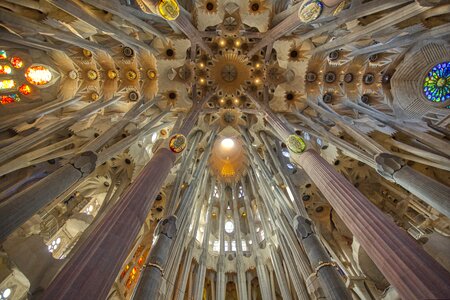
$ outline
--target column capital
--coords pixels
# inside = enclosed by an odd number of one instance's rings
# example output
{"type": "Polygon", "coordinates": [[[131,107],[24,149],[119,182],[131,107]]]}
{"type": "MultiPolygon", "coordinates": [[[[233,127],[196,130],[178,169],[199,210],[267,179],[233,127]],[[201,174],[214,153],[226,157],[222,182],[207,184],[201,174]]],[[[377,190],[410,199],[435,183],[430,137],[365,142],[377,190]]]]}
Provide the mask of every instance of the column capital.
{"type": "Polygon", "coordinates": [[[74,168],[78,170],[82,173],[82,177],[86,177],[94,171],[96,167],[97,156],[94,152],[90,151],[87,151],[80,154],[74,158],[71,162],[74,168]]]}
{"type": "Polygon", "coordinates": [[[177,228],[176,223],[177,219],[176,216],[171,215],[163,219],[159,222],[157,227],[155,230],[155,234],[159,236],[159,235],[163,234],[167,236],[168,238],[172,239],[176,236],[177,232],[177,228]]]}
{"type": "Polygon", "coordinates": [[[308,219],[300,215],[298,215],[294,217],[293,222],[293,227],[296,232],[300,235],[302,239],[305,239],[314,233],[312,229],[312,222],[308,219]]]}
{"type": "Polygon", "coordinates": [[[395,182],[394,175],[396,172],[403,168],[406,164],[403,160],[391,154],[387,153],[380,153],[375,156],[375,161],[377,165],[376,168],[377,172],[385,178],[393,182],[395,182]]]}

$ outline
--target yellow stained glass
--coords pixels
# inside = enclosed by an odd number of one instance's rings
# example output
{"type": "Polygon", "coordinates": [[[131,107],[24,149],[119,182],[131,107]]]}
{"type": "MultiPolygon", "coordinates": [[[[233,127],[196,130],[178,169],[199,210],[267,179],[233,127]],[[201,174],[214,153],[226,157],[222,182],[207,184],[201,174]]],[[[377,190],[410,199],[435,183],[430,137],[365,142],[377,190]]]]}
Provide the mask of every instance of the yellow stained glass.
{"type": "Polygon", "coordinates": [[[14,80],[10,79],[4,79],[6,80],[1,80],[0,83],[0,90],[3,90],[10,89],[14,88],[16,84],[14,80]]]}
{"type": "Polygon", "coordinates": [[[10,66],[6,65],[0,65],[0,74],[7,74],[5,75],[11,74],[12,70],[10,66]]]}
{"type": "Polygon", "coordinates": [[[179,16],[180,10],[178,4],[175,0],[161,0],[158,5],[158,9],[161,16],[167,20],[174,20],[179,16]]]}

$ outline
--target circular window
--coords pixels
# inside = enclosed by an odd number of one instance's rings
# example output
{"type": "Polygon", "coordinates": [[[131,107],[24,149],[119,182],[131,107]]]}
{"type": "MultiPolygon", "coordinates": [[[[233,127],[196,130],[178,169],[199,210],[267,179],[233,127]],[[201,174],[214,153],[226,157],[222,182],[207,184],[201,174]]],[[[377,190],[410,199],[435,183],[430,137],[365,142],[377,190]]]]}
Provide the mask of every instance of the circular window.
{"type": "Polygon", "coordinates": [[[308,72],[306,76],[306,80],[309,82],[313,82],[317,79],[317,75],[316,74],[312,72],[308,72]]]}
{"type": "Polygon", "coordinates": [[[335,50],[331,52],[330,52],[328,56],[330,61],[336,61],[339,57],[340,53],[339,50],[335,50]]]}
{"type": "Polygon", "coordinates": [[[228,233],[232,233],[234,230],[234,223],[232,221],[229,221],[225,222],[225,231],[228,233]]]}
{"type": "Polygon", "coordinates": [[[353,80],[353,74],[351,73],[347,73],[346,75],[345,73],[344,80],[346,83],[351,83],[353,80]]]}
{"type": "Polygon", "coordinates": [[[333,99],[333,95],[331,93],[327,93],[325,94],[324,94],[322,98],[324,102],[328,104],[332,102],[333,99]]]}
{"type": "Polygon", "coordinates": [[[36,66],[32,66],[27,69],[25,73],[25,77],[29,83],[36,85],[44,85],[48,83],[52,80],[52,74],[49,69],[43,66],[38,65],[36,66]]]}
{"type": "Polygon", "coordinates": [[[450,99],[450,62],[444,62],[439,64],[438,64],[431,69],[427,75],[424,81],[424,86],[423,90],[426,97],[429,101],[436,102],[444,102],[450,99]]]}
{"type": "Polygon", "coordinates": [[[324,77],[324,81],[328,83],[332,83],[335,82],[336,78],[336,74],[333,72],[327,72],[324,77]]]}
{"type": "Polygon", "coordinates": [[[363,76],[363,82],[368,85],[373,84],[375,81],[375,77],[372,73],[368,73],[363,76]]]}
{"type": "Polygon", "coordinates": [[[133,57],[134,55],[134,50],[132,48],[128,47],[124,47],[122,50],[123,55],[126,57],[133,57]]]}

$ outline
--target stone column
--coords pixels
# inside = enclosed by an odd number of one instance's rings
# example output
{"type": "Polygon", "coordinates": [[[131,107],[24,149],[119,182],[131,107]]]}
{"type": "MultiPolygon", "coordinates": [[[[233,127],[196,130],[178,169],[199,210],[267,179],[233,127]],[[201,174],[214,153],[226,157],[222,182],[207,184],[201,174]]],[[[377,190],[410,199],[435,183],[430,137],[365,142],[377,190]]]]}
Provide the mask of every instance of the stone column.
{"type": "Polygon", "coordinates": [[[95,169],[96,163],[96,155],[92,152],[86,152],[76,157],[71,163],[60,168],[35,184],[1,203],[0,208],[0,242],[4,240],[10,234],[48,204],[59,195],[80,179],[87,176],[95,169]]]}
{"type": "Polygon", "coordinates": [[[309,150],[299,155],[292,155],[293,159],[302,166],[305,171],[326,198],[355,237],[361,244],[368,254],[386,278],[398,291],[403,299],[427,299],[450,298],[450,273],[446,270],[422,249],[412,238],[385,215],[318,154],[314,151],[309,150]]]}
{"type": "Polygon", "coordinates": [[[334,264],[313,230],[311,221],[299,215],[294,218],[293,225],[297,235],[297,237],[302,244],[313,268],[315,269],[315,273],[319,280],[327,299],[352,299],[352,298],[342,279],[338,273],[334,264]]]}
{"type": "Polygon", "coordinates": [[[224,300],[226,291],[225,288],[226,275],[224,270],[225,248],[225,234],[224,232],[225,220],[226,198],[223,196],[225,192],[223,185],[222,184],[221,192],[221,196],[222,200],[220,208],[219,223],[219,229],[220,251],[219,256],[217,264],[217,270],[216,268],[217,277],[216,296],[217,300],[224,300]]]}
{"type": "Polygon", "coordinates": [[[43,299],[104,299],[111,287],[127,255],[153,204],[155,198],[158,193],[175,161],[176,155],[167,148],[161,148],[155,154],[136,180],[103,219],[58,275],[44,294],[43,299]]]}
{"type": "Polygon", "coordinates": [[[208,207],[206,215],[206,225],[204,230],[204,234],[202,244],[202,253],[199,260],[198,285],[198,289],[196,290],[196,294],[194,298],[196,300],[200,300],[202,299],[206,273],[208,251],[209,245],[211,226],[210,227],[211,222],[212,208],[213,208],[212,201],[213,196],[214,188],[211,188],[210,198],[208,203],[208,207]]]}
{"type": "MultiPolygon", "coordinates": [[[[121,267],[150,211],[155,199],[175,162],[177,155],[167,148],[159,148],[133,183],[101,221],[63,269],[44,293],[43,299],[105,299],[121,267]]],[[[188,121],[193,116],[198,116],[202,105],[206,99],[205,97],[202,101],[194,104],[188,116],[188,121]]],[[[189,132],[194,124],[184,122],[182,128],[183,132],[189,132]]]]}
{"type": "Polygon", "coordinates": [[[235,222],[235,226],[234,231],[235,229],[236,251],[236,258],[237,280],[237,287],[239,299],[245,299],[247,294],[246,289],[246,285],[245,266],[242,261],[243,261],[242,241],[241,234],[241,230],[239,208],[237,202],[238,193],[237,190],[237,185],[234,185],[233,190],[232,197],[233,213],[235,222]]]}
{"type": "Polygon", "coordinates": [[[269,266],[269,274],[271,290],[272,299],[276,299],[276,288],[274,278],[274,270],[272,266],[270,264],[269,266]]]}
{"type": "Polygon", "coordinates": [[[387,153],[382,153],[374,157],[377,164],[377,172],[387,179],[398,184],[422,200],[426,203],[440,212],[450,218],[450,187],[438,182],[431,178],[422,174],[406,165],[404,161],[399,158],[387,153]]]}
{"type": "Polygon", "coordinates": [[[171,247],[177,233],[176,220],[176,216],[170,216],[160,221],[156,230],[157,239],[155,243],[152,247],[146,264],[142,272],[140,280],[133,299],[158,299],[159,290],[163,277],[164,270],[170,251],[168,251],[171,247]]]}

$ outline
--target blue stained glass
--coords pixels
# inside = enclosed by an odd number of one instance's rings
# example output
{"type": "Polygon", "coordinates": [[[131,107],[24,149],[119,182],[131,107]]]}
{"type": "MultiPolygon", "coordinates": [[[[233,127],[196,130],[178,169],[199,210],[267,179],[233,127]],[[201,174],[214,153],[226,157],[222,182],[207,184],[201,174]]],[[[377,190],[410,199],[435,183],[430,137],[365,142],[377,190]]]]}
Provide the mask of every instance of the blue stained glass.
{"type": "Polygon", "coordinates": [[[426,97],[429,101],[440,103],[450,99],[450,62],[443,62],[438,64],[431,69],[424,81],[424,93],[426,97]]]}

